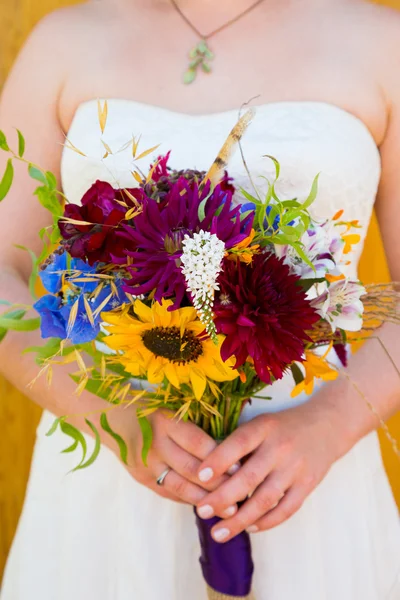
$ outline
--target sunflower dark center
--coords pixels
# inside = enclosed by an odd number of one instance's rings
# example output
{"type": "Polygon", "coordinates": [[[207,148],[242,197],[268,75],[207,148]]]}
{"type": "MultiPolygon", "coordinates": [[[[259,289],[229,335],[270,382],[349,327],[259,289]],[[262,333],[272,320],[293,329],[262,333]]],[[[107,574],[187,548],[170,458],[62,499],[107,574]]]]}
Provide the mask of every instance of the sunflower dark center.
{"type": "Polygon", "coordinates": [[[179,327],[156,327],[143,333],[142,340],[145,347],[156,356],[165,358],[174,363],[185,363],[197,360],[203,353],[203,349],[201,341],[195,336],[193,332],[186,330],[181,338],[179,327]]]}

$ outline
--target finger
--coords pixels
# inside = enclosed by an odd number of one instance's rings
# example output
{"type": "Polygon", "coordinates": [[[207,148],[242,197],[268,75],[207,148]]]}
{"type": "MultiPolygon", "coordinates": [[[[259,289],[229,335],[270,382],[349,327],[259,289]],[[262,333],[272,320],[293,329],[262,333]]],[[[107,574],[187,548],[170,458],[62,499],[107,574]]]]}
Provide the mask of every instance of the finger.
{"type": "Polygon", "coordinates": [[[285,491],[289,488],[292,483],[288,475],[286,476],[276,470],[267,479],[256,491],[253,496],[242,505],[236,515],[217,524],[212,531],[212,535],[216,541],[225,542],[234,537],[246,529],[253,533],[259,529],[254,529],[256,523],[260,521],[268,511],[272,510],[274,506],[279,506],[279,502],[284,496],[285,491]]]}
{"type": "MultiPolygon", "coordinates": [[[[197,475],[199,466],[201,461],[184,450],[173,441],[168,438],[163,441],[163,445],[160,449],[160,457],[169,464],[171,468],[185,478],[198,485],[198,479],[197,475]]],[[[200,486],[208,491],[213,491],[224,482],[230,478],[226,475],[224,475],[214,481],[200,486]]]]}
{"type": "Polygon", "coordinates": [[[206,458],[199,469],[198,477],[201,482],[208,482],[228,471],[231,466],[237,463],[240,463],[241,459],[253,451],[261,444],[266,434],[266,421],[263,415],[241,426],[237,429],[223,442],[214,449],[206,458]]]}
{"type": "MultiPolygon", "coordinates": [[[[186,503],[195,506],[202,500],[207,493],[206,491],[186,479],[172,469],[171,469],[164,480],[162,485],[166,490],[185,502],[186,503]]],[[[161,475],[167,468],[166,464],[160,463],[155,467],[156,469],[157,477],[161,475]]]]}
{"type": "MultiPolygon", "coordinates": [[[[203,505],[212,507],[214,514],[223,514],[228,507],[245,499],[261,484],[274,468],[276,461],[273,452],[263,452],[261,447],[241,468],[238,472],[214,491],[207,495],[199,505],[199,510],[203,505]]],[[[200,512],[197,513],[201,516],[200,512]]]]}
{"type": "Polygon", "coordinates": [[[140,476],[135,471],[130,471],[131,474],[135,481],[140,484],[154,492],[161,497],[171,500],[176,502],[183,503],[183,501],[173,494],[165,489],[164,486],[159,486],[152,475],[140,476]]]}
{"type": "Polygon", "coordinates": [[[309,493],[309,491],[303,486],[298,485],[292,487],[286,493],[283,499],[279,502],[277,506],[271,510],[263,517],[252,526],[250,533],[255,533],[273,528],[287,520],[292,516],[300,509],[309,493]]]}
{"type": "MultiPolygon", "coordinates": [[[[216,448],[217,444],[215,440],[214,440],[202,430],[194,424],[189,422],[178,421],[175,419],[171,419],[168,425],[167,430],[168,436],[179,446],[194,456],[202,461],[216,448]]],[[[227,468],[229,468],[234,463],[230,463],[227,468]]]]}
{"type": "Polygon", "coordinates": [[[183,504],[188,504],[182,500],[172,493],[167,490],[164,486],[160,486],[153,482],[149,482],[145,484],[148,489],[149,489],[154,492],[161,497],[176,502],[183,504]]]}

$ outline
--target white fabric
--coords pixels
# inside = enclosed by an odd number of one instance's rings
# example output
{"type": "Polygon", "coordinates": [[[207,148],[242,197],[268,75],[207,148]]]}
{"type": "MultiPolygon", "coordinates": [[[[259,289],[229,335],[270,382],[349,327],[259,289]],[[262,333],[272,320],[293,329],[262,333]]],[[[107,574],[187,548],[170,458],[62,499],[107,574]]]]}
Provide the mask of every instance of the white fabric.
{"type": "MultiPolygon", "coordinates": [[[[75,456],[58,454],[66,445],[62,436],[44,437],[53,419],[46,413],[40,423],[25,506],[5,575],[2,600],[88,600],[206,600],[206,594],[198,563],[199,548],[192,509],[161,499],[134,481],[108,449],[103,449],[97,462],[86,471],[66,475],[76,462],[75,456]]],[[[368,435],[334,466],[294,517],[275,529],[252,537],[255,563],[255,592],[257,600],[398,600],[400,596],[400,530],[398,514],[384,470],[376,434],[368,435]]],[[[277,192],[285,198],[307,196],[314,175],[321,171],[319,196],[312,211],[318,216],[329,217],[344,207],[346,219],[361,219],[363,238],[366,234],[380,175],[380,156],[371,134],[359,119],[334,105],[318,102],[283,102],[260,106],[243,143],[246,160],[261,187],[260,175],[273,176],[273,165],[262,155],[273,154],[283,166],[277,192]]],[[[235,121],[236,111],[204,116],[190,116],[130,101],[111,100],[104,139],[115,153],[133,135],[141,135],[142,150],[163,142],[158,153],[172,149],[171,166],[208,168],[235,121]]],[[[129,149],[101,161],[105,151],[101,141],[95,100],[79,106],[68,137],[88,158],[67,149],[64,153],[62,168],[64,191],[71,201],[78,202],[84,192],[97,178],[132,187],[132,155],[129,149]]],[[[246,420],[261,412],[281,410],[307,399],[290,400],[290,379],[284,379],[269,389],[272,401],[257,400],[245,409],[246,420]]],[[[230,171],[239,183],[249,187],[246,173],[238,152],[230,164],[230,171]]],[[[139,165],[145,171],[152,158],[147,156],[139,165]]],[[[361,246],[354,257],[357,262],[361,246]]]]}

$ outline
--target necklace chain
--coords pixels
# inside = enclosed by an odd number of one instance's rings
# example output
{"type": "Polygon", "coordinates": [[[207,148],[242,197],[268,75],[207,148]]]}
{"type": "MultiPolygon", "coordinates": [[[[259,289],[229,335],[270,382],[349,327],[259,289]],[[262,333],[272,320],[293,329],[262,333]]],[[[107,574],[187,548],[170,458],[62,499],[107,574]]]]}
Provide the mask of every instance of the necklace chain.
{"type": "Polygon", "coordinates": [[[209,33],[204,35],[197,28],[185,14],[181,9],[176,0],[171,0],[172,4],[182,19],[201,40],[196,45],[189,53],[190,62],[187,69],[184,74],[183,81],[186,85],[192,83],[196,78],[199,70],[209,74],[212,70],[210,63],[214,58],[214,54],[211,50],[208,44],[208,40],[237,22],[261,4],[265,0],[257,0],[250,6],[239,14],[209,33]]]}
{"type": "Polygon", "coordinates": [[[265,0],[258,0],[253,4],[243,11],[228,21],[209,33],[205,35],[201,33],[180,8],[176,0],[171,0],[171,2],[181,17],[191,29],[195,32],[197,36],[204,40],[207,40],[234,24],[253,10],[265,0]]]}

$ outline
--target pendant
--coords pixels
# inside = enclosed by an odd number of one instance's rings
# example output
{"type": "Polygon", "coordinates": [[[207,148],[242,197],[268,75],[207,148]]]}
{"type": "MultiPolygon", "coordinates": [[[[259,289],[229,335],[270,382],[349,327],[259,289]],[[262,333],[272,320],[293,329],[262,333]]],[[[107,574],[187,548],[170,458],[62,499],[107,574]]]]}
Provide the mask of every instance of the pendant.
{"type": "Polygon", "coordinates": [[[196,79],[199,68],[205,73],[210,73],[212,70],[210,63],[214,58],[214,54],[210,49],[206,40],[202,39],[189,53],[190,62],[187,70],[184,74],[183,81],[186,84],[190,84],[196,79]]]}

